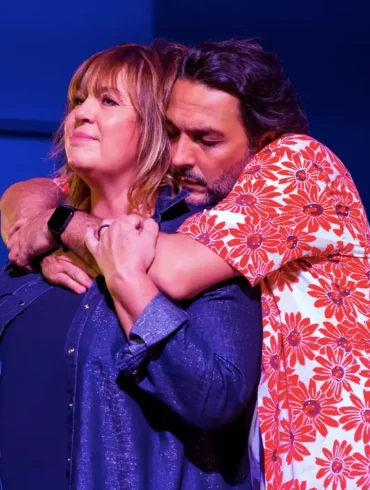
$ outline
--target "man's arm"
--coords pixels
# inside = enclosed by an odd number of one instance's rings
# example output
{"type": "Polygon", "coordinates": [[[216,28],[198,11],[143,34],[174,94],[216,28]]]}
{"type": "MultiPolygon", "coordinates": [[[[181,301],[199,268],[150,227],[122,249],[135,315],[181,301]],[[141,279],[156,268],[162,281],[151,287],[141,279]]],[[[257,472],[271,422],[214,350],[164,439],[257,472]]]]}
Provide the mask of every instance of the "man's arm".
{"type": "Polygon", "coordinates": [[[1,232],[3,240],[6,242],[11,227],[19,220],[35,217],[52,210],[60,203],[64,201],[66,197],[59,186],[54,183],[53,179],[47,178],[34,178],[27,181],[15,183],[7,189],[2,196],[0,201],[1,221],[1,232]]]}
{"type": "MultiPolygon", "coordinates": [[[[192,238],[182,234],[172,234],[160,233],[157,242],[155,258],[149,270],[149,274],[158,288],[168,296],[176,300],[189,299],[196,296],[206,289],[218,283],[240,275],[240,273],[230,265],[222,258],[211,250],[192,238]]],[[[145,241],[145,235],[141,237],[145,241]]]]}
{"type": "MultiPolygon", "coordinates": [[[[65,201],[66,196],[61,189],[52,179],[42,178],[37,178],[15,184],[6,190],[1,199],[0,206],[2,217],[2,236],[9,249],[9,259],[13,261],[22,267],[28,266],[34,258],[54,248],[55,244],[47,228],[47,223],[56,206],[65,201]]],[[[77,211],[61,237],[65,246],[81,259],[93,267],[94,263],[84,244],[84,237],[88,228],[98,228],[103,220],[85,213],[77,211]]]]}

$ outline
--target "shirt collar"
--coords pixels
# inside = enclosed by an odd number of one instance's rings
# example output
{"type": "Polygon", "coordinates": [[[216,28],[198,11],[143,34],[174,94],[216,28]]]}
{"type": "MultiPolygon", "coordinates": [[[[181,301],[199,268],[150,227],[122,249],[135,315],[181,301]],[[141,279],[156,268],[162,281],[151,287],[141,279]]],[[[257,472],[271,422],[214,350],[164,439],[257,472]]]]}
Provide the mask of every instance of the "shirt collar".
{"type": "Polygon", "coordinates": [[[190,193],[184,189],[177,193],[168,186],[165,186],[161,192],[157,200],[154,214],[152,217],[156,222],[160,222],[162,214],[174,206],[181,202],[185,200],[185,199],[190,193]]]}

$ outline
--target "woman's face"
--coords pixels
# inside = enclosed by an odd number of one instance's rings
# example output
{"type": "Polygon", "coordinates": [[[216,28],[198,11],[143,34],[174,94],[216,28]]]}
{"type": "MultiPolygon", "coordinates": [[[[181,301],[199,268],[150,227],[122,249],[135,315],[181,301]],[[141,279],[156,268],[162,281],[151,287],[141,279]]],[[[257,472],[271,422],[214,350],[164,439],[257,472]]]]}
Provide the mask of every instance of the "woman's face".
{"type": "Polygon", "coordinates": [[[81,177],[87,180],[103,183],[103,179],[122,178],[126,175],[129,179],[134,172],[136,166],[140,133],[140,125],[137,114],[130,100],[129,94],[125,87],[125,70],[123,69],[118,76],[116,87],[109,86],[100,88],[98,95],[89,90],[85,93],[77,94],[76,106],[68,115],[65,122],[65,147],[68,161],[72,169],[81,177]]]}

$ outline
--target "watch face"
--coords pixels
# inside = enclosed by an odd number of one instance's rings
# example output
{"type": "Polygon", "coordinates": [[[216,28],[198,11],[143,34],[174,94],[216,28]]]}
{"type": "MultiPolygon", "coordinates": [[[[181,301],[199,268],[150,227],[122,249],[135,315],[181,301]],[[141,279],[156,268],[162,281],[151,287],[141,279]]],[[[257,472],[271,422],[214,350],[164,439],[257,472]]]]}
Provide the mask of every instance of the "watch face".
{"type": "Polygon", "coordinates": [[[48,227],[51,232],[61,233],[67,225],[74,213],[74,208],[61,205],[56,208],[54,212],[50,218],[48,222],[48,227]]]}

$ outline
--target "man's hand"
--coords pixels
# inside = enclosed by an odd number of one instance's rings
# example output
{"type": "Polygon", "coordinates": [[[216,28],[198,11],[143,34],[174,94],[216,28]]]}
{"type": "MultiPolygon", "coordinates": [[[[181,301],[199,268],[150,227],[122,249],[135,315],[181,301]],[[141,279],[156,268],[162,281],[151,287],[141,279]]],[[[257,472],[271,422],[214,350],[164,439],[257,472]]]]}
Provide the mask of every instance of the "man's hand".
{"type": "Polygon", "coordinates": [[[42,273],[49,282],[56,285],[68,288],[78,294],[84,294],[91,285],[96,274],[83,262],[71,252],[64,253],[60,249],[52,254],[42,259],[41,264],[42,273]]]}
{"type": "Polygon", "coordinates": [[[54,209],[50,209],[33,217],[29,216],[20,219],[9,229],[8,239],[6,244],[9,250],[9,260],[14,262],[19,266],[31,270],[31,263],[34,258],[54,248],[55,244],[53,239],[48,230],[47,223],[54,209]]]}
{"type": "Polygon", "coordinates": [[[95,259],[107,282],[118,274],[123,273],[126,277],[132,274],[146,274],[154,258],[155,252],[155,248],[159,230],[157,224],[151,219],[146,220],[136,215],[130,215],[111,221],[103,221],[110,227],[102,228],[99,241],[96,231],[90,228],[86,234],[85,240],[86,246],[95,259]]]}
{"type": "Polygon", "coordinates": [[[37,216],[47,210],[51,210],[66,200],[66,196],[62,189],[55,182],[53,178],[34,178],[27,181],[15,183],[6,190],[1,197],[0,201],[1,221],[1,232],[4,242],[8,241],[9,230],[16,222],[22,218],[28,218],[37,216]]]}

